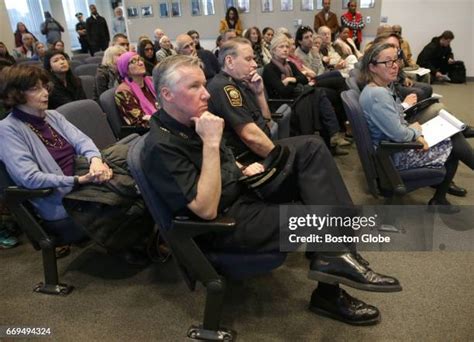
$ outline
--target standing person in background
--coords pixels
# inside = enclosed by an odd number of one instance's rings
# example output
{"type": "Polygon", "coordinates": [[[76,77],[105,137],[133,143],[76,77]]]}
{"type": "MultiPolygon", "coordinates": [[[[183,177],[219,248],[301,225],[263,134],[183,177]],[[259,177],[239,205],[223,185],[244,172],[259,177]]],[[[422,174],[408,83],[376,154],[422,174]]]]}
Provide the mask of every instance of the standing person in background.
{"type": "Polygon", "coordinates": [[[114,35],[118,33],[120,33],[127,34],[126,29],[125,19],[123,15],[123,11],[121,7],[116,7],[114,10],[114,14],[115,16],[113,20],[113,26],[112,31],[114,35]]]}
{"type": "Polygon", "coordinates": [[[44,11],[45,20],[41,25],[40,27],[41,33],[45,35],[46,37],[47,43],[51,46],[55,41],[60,40],[61,40],[61,32],[64,32],[64,29],[62,25],[58,22],[51,16],[50,12],[46,11],[45,13],[44,11]]]}
{"type": "Polygon", "coordinates": [[[86,24],[84,20],[83,19],[83,15],[80,11],[75,15],[78,20],[78,24],[77,22],[76,25],[75,29],[78,35],[78,40],[81,46],[81,51],[82,53],[86,53],[90,52],[90,48],[87,36],[86,24]]]}
{"type": "Polygon", "coordinates": [[[105,51],[109,45],[110,39],[109,31],[106,20],[98,14],[96,6],[92,3],[89,7],[91,15],[86,21],[86,25],[87,35],[92,55],[98,51],[105,51]]]}
{"type": "Polygon", "coordinates": [[[314,31],[317,32],[320,26],[326,26],[330,28],[331,32],[332,41],[334,41],[336,33],[339,31],[339,25],[337,17],[335,13],[330,10],[330,0],[323,0],[322,5],[323,3],[323,9],[315,15],[314,20],[314,31]]]}
{"type": "Polygon", "coordinates": [[[229,7],[226,13],[225,18],[220,21],[220,25],[219,32],[221,34],[230,29],[234,29],[237,35],[237,36],[241,36],[243,30],[242,28],[242,24],[239,18],[238,10],[234,7],[229,7]]]}
{"type": "Polygon", "coordinates": [[[365,26],[365,24],[361,13],[357,11],[357,0],[349,0],[347,7],[348,7],[348,11],[341,16],[341,26],[348,27],[350,28],[349,37],[353,39],[356,46],[359,51],[361,45],[362,39],[362,30],[365,26]]]}
{"type": "Polygon", "coordinates": [[[15,42],[15,47],[19,47],[22,46],[22,35],[23,33],[27,33],[31,34],[35,42],[39,40],[28,30],[23,22],[18,22],[17,25],[16,31],[14,32],[15,42]]]}

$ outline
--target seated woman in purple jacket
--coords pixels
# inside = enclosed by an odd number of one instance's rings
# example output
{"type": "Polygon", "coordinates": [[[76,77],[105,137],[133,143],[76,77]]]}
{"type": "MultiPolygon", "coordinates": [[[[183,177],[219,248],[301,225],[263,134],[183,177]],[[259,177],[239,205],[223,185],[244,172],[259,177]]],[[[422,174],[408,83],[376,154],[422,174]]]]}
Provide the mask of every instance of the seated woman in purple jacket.
{"type": "Polygon", "coordinates": [[[0,160],[4,163],[11,178],[18,185],[29,189],[54,188],[53,193],[47,197],[35,199],[31,201],[37,213],[44,221],[44,228],[51,234],[56,236],[59,244],[67,244],[85,239],[85,233],[69,217],[62,203],[63,197],[71,191],[76,184],[101,183],[113,178],[112,170],[102,161],[100,152],[90,138],[66,120],[64,116],[54,110],[48,110],[49,90],[50,85],[48,75],[44,69],[27,65],[15,65],[2,70],[0,77],[0,93],[5,104],[13,109],[4,120],[0,121],[0,160]],[[90,164],[89,173],[82,176],[74,176],[74,160],[77,155],[86,157],[90,164]]]}

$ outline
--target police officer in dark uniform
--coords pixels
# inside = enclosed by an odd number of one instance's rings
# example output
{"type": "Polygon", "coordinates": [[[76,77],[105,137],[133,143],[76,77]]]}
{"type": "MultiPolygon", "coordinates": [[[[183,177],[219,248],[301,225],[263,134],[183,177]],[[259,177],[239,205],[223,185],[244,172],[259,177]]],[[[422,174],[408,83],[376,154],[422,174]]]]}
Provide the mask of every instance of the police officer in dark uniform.
{"type": "Polygon", "coordinates": [[[86,24],[83,19],[83,15],[80,11],[75,15],[78,20],[78,23],[77,23],[75,28],[78,35],[78,39],[81,46],[81,52],[84,53],[88,53],[90,49],[89,44],[87,39],[87,35],[86,24]]]}
{"type": "MultiPolygon", "coordinates": [[[[245,167],[235,161],[233,154],[222,139],[224,120],[208,112],[209,94],[205,88],[206,80],[197,58],[189,56],[178,55],[167,58],[155,68],[153,75],[158,99],[163,108],[150,119],[150,128],[141,157],[144,171],[151,185],[162,197],[174,215],[191,214],[210,221],[220,215],[228,215],[236,219],[236,228],[233,232],[203,237],[211,247],[226,250],[256,252],[279,252],[279,235],[280,229],[278,204],[263,201],[242,188],[238,180],[242,175],[253,176],[263,171],[263,166],[256,162],[245,167]]],[[[350,296],[337,285],[341,283],[364,290],[389,292],[401,290],[399,282],[394,278],[377,274],[361,262],[350,252],[336,253],[317,253],[311,259],[310,278],[320,281],[311,298],[310,309],[315,312],[350,324],[361,325],[375,324],[381,319],[378,309],[350,296]]],[[[309,176],[297,184],[300,191],[304,185],[314,191],[311,199],[308,191],[298,199],[303,202],[315,200],[304,204],[318,204],[323,200],[316,189],[327,184],[338,185],[325,195],[324,201],[331,204],[340,203],[344,204],[349,198],[336,166],[327,149],[319,140],[309,138],[309,153],[295,161],[300,169],[310,162],[325,166],[325,171],[314,177],[309,176]]]]}

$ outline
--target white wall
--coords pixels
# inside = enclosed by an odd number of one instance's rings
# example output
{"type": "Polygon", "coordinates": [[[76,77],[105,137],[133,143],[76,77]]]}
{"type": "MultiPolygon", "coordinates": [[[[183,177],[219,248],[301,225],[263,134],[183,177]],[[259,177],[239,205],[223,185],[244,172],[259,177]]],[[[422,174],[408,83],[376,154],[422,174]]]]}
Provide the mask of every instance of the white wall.
{"type": "Polygon", "coordinates": [[[400,24],[403,30],[402,34],[409,42],[414,56],[417,57],[419,53],[423,48],[434,36],[438,36],[445,30],[450,30],[454,33],[455,37],[451,44],[455,58],[464,61],[467,71],[467,76],[474,77],[474,0],[468,0],[382,0],[381,17],[388,16],[388,24],[400,24]]]}

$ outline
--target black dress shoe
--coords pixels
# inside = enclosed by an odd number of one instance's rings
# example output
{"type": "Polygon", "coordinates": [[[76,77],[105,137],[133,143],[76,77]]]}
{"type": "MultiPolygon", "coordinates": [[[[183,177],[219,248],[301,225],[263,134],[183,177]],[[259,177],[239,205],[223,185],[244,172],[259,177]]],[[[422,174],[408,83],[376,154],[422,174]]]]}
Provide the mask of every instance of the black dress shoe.
{"type": "Polygon", "coordinates": [[[319,253],[311,262],[310,270],[308,276],[311,279],[330,284],[343,284],[361,290],[377,292],[397,292],[402,290],[400,283],[396,278],[376,273],[369,268],[358,261],[350,252],[342,254],[329,254],[319,253]]]}
{"type": "Polygon", "coordinates": [[[461,197],[465,197],[467,193],[467,190],[463,188],[458,186],[453,182],[451,182],[449,187],[447,193],[452,195],[461,197]]]}
{"type": "Polygon", "coordinates": [[[370,263],[365,259],[363,258],[361,254],[357,252],[353,252],[353,254],[357,261],[361,264],[366,267],[368,267],[370,263]]]}
{"type": "Polygon", "coordinates": [[[455,214],[460,212],[461,210],[460,206],[455,205],[451,204],[448,200],[444,199],[445,200],[441,200],[434,198],[433,198],[428,202],[429,208],[429,210],[433,212],[438,211],[439,213],[448,214],[455,214]]]}
{"type": "Polygon", "coordinates": [[[373,325],[379,322],[381,316],[379,310],[374,306],[365,303],[351,296],[345,291],[343,289],[339,289],[339,293],[334,296],[328,296],[324,294],[320,294],[316,288],[312,294],[309,309],[316,314],[331,318],[339,321],[353,325],[373,325]]]}

